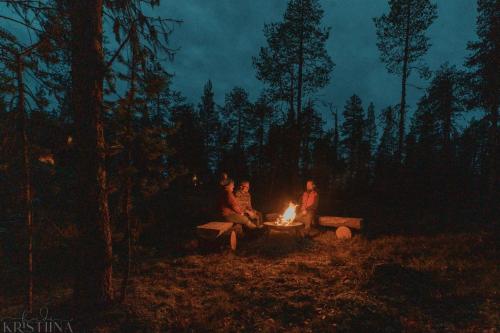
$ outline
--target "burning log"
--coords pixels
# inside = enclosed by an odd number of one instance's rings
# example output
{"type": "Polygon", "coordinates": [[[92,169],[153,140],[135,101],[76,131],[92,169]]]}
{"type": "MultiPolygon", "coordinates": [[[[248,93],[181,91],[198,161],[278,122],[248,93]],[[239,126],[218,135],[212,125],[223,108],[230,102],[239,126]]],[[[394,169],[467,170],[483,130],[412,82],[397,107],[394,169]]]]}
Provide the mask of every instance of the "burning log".
{"type": "Polygon", "coordinates": [[[296,205],[291,202],[290,201],[288,208],[284,211],[283,215],[279,215],[277,219],[275,220],[275,224],[280,225],[286,225],[290,224],[295,220],[296,214],[296,207],[299,205],[296,205]]]}
{"type": "Polygon", "coordinates": [[[268,222],[264,222],[264,227],[265,225],[267,231],[267,235],[269,235],[270,231],[274,230],[282,232],[292,232],[297,236],[301,236],[301,231],[304,227],[303,223],[295,221],[296,215],[296,209],[297,205],[291,202],[290,202],[287,208],[282,215],[273,216],[273,221],[268,222]]]}
{"type": "Polygon", "coordinates": [[[279,232],[283,232],[292,234],[299,238],[302,237],[302,231],[304,227],[303,223],[297,222],[293,222],[285,224],[278,224],[275,222],[264,222],[264,226],[266,229],[268,238],[271,231],[272,230],[279,232]]]}

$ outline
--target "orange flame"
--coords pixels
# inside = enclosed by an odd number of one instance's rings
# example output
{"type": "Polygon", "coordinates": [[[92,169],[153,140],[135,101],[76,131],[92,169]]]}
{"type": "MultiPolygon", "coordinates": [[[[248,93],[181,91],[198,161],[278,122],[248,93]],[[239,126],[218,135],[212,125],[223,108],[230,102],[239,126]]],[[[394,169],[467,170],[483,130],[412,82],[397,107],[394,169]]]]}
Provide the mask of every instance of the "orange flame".
{"type": "Polygon", "coordinates": [[[296,207],[299,205],[296,205],[291,202],[290,201],[288,208],[284,211],[283,215],[280,215],[276,222],[276,224],[281,225],[286,225],[290,223],[295,219],[296,215],[296,207]]]}

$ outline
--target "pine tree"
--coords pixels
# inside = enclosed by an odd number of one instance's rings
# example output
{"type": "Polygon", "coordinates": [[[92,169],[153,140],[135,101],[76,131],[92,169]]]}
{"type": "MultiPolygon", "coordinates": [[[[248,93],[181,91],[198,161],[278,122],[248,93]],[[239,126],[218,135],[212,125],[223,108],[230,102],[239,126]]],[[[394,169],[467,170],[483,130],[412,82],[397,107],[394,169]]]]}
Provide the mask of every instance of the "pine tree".
{"type": "Polygon", "coordinates": [[[233,160],[233,168],[234,172],[237,177],[244,177],[247,172],[246,154],[246,150],[252,136],[253,129],[252,124],[252,106],[248,98],[248,94],[242,87],[235,87],[225,96],[225,105],[223,111],[225,117],[226,129],[232,129],[230,133],[232,138],[231,142],[232,146],[230,155],[233,160]]]}
{"type": "Polygon", "coordinates": [[[488,168],[488,133],[489,123],[485,117],[479,120],[472,119],[468,125],[461,134],[458,140],[458,156],[459,164],[462,168],[463,174],[463,179],[469,179],[472,184],[477,182],[478,179],[487,174],[488,168]]]}
{"type": "Polygon", "coordinates": [[[340,158],[339,149],[340,151],[340,139],[339,128],[338,115],[338,111],[335,107],[335,111],[331,110],[334,119],[333,122],[332,144],[333,154],[333,158],[332,163],[335,167],[340,158]]]}
{"type": "Polygon", "coordinates": [[[498,189],[498,173],[500,150],[498,123],[500,102],[500,19],[500,2],[497,0],[477,0],[478,14],[476,28],[476,32],[479,38],[478,41],[469,43],[467,48],[471,53],[467,59],[466,64],[471,70],[470,80],[472,87],[472,96],[470,96],[470,107],[482,107],[486,112],[490,124],[488,131],[489,181],[489,191],[493,200],[498,189]]]}
{"type": "Polygon", "coordinates": [[[315,106],[311,100],[309,100],[305,107],[304,112],[302,119],[300,131],[303,133],[302,138],[302,151],[301,158],[302,174],[307,174],[311,168],[313,159],[312,156],[314,146],[316,141],[323,137],[323,128],[324,122],[320,115],[316,110],[315,106]]]}
{"type": "Polygon", "coordinates": [[[264,149],[266,138],[266,129],[269,127],[272,116],[273,116],[274,110],[269,97],[266,93],[262,93],[259,98],[255,103],[253,107],[253,117],[255,118],[256,136],[256,154],[257,164],[256,168],[257,170],[256,174],[261,174],[264,170],[265,157],[264,154],[264,149]]]}
{"type": "Polygon", "coordinates": [[[421,61],[422,56],[426,53],[430,46],[428,37],[424,34],[437,16],[437,6],[428,0],[389,0],[390,12],[374,19],[374,23],[377,31],[377,45],[381,53],[381,59],[385,64],[389,72],[393,74],[401,75],[401,96],[399,116],[398,154],[400,162],[403,157],[405,129],[406,105],[406,95],[407,81],[413,69],[418,69],[424,78],[427,71],[426,67],[421,61]]]}
{"type": "Polygon", "coordinates": [[[288,103],[288,117],[287,121],[291,131],[290,143],[292,147],[290,151],[290,172],[294,182],[297,178],[301,141],[300,125],[302,114],[303,100],[309,94],[327,85],[334,65],[326,50],[325,44],[329,37],[329,28],[321,28],[321,21],[324,12],[317,0],[289,0],[282,22],[266,25],[264,30],[267,46],[260,49],[259,57],[253,59],[257,72],[258,79],[267,83],[272,94],[276,99],[288,103]]]}
{"type": "Polygon", "coordinates": [[[203,130],[204,138],[205,153],[208,164],[208,168],[211,172],[215,171],[217,147],[216,148],[217,134],[220,126],[220,122],[215,107],[214,95],[212,83],[210,80],[204,86],[203,94],[201,98],[201,102],[198,107],[201,126],[203,130]]]}
{"type": "Polygon", "coordinates": [[[397,135],[397,126],[395,118],[395,112],[393,107],[390,106],[382,110],[381,114],[383,125],[383,130],[380,141],[377,151],[376,163],[379,169],[389,165],[396,160],[396,156],[398,140],[397,135]]]}
{"type": "Polygon", "coordinates": [[[321,190],[322,201],[326,202],[330,204],[329,195],[335,190],[333,182],[337,166],[331,163],[335,160],[334,155],[334,150],[332,146],[333,141],[332,138],[333,131],[327,131],[329,132],[323,133],[312,142],[310,150],[311,150],[311,162],[308,170],[307,168],[304,176],[313,178],[318,185],[320,186],[321,190]]]}
{"type": "Polygon", "coordinates": [[[72,34],[71,38],[72,100],[77,125],[75,136],[75,145],[80,163],[77,170],[79,176],[77,189],[79,199],[81,203],[77,209],[77,219],[81,234],[80,255],[80,264],[81,274],[77,280],[76,299],[81,301],[92,300],[99,304],[109,304],[113,298],[112,267],[113,256],[112,251],[111,229],[108,202],[107,175],[105,164],[106,152],[102,111],[103,99],[104,60],[102,35],[103,31],[102,19],[103,11],[103,5],[101,1],[92,0],[84,2],[72,2],[70,10],[72,34]]]}
{"type": "Polygon", "coordinates": [[[412,124],[411,131],[415,139],[416,155],[417,163],[415,167],[422,172],[426,173],[434,171],[434,166],[437,161],[439,152],[438,145],[439,141],[439,128],[437,116],[433,109],[428,95],[425,95],[419,100],[412,124]]]}
{"type": "Polygon", "coordinates": [[[377,129],[375,113],[375,108],[373,103],[370,103],[367,109],[367,114],[365,122],[366,133],[366,137],[365,139],[369,152],[368,151],[370,161],[375,154],[377,142],[377,129]]]}
{"type": "MultiPolygon", "coordinates": [[[[22,156],[20,165],[22,172],[22,178],[23,206],[22,213],[25,219],[27,234],[27,272],[26,307],[30,313],[33,307],[33,217],[33,185],[32,162],[32,145],[29,132],[29,114],[28,110],[29,96],[33,102],[37,103],[37,98],[25,84],[25,71],[31,69],[32,72],[36,67],[36,58],[31,57],[42,41],[26,46],[19,42],[15,36],[2,29],[0,32],[0,53],[2,61],[6,64],[3,75],[7,77],[11,76],[10,80],[15,82],[15,91],[11,91],[17,98],[15,125],[17,134],[16,138],[22,151],[22,156]]],[[[4,87],[8,91],[10,87],[4,87]]]]}
{"type": "Polygon", "coordinates": [[[441,159],[444,164],[450,164],[453,154],[452,147],[452,141],[456,131],[454,125],[454,121],[458,113],[464,111],[463,88],[462,84],[464,75],[453,66],[451,68],[448,64],[444,64],[435,74],[431,83],[426,92],[427,96],[427,100],[430,104],[431,112],[434,113],[438,123],[438,134],[440,138],[438,144],[441,151],[441,159]]]}
{"type": "MultiPolygon", "coordinates": [[[[81,236],[79,247],[80,261],[78,265],[79,272],[75,289],[75,300],[85,304],[93,304],[108,305],[113,298],[112,268],[113,256],[108,198],[106,160],[107,148],[104,132],[104,115],[103,111],[104,79],[111,81],[109,71],[115,60],[121,56],[121,51],[130,40],[132,44],[139,42],[149,44],[139,51],[149,50],[148,56],[161,52],[171,56],[172,52],[166,44],[166,38],[171,30],[167,25],[172,21],[159,18],[152,18],[145,15],[137,1],[133,0],[110,3],[105,7],[101,0],[82,2],[71,2],[69,7],[71,66],[71,99],[75,116],[75,137],[74,144],[78,159],[77,167],[79,204],[77,208],[77,220],[81,236]],[[115,38],[119,45],[109,60],[105,61],[103,38],[103,21],[104,9],[113,12],[113,31],[115,38]]],[[[159,5],[155,1],[152,6],[159,5]]]]}
{"type": "Polygon", "coordinates": [[[206,161],[204,155],[204,130],[201,126],[200,120],[198,114],[190,104],[181,103],[173,108],[170,120],[175,130],[169,135],[168,139],[169,143],[173,150],[168,159],[169,164],[175,167],[175,173],[180,174],[201,174],[206,166],[206,161]]]}
{"type": "Polygon", "coordinates": [[[352,95],[347,101],[344,107],[343,115],[344,119],[341,132],[342,136],[341,144],[343,146],[348,166],[348,170],[351,178],[356,178],[363,169],[364,152],[365,144],[364,137],[365,129],[364,112],[361,99],[356,95],[352,95]]]}

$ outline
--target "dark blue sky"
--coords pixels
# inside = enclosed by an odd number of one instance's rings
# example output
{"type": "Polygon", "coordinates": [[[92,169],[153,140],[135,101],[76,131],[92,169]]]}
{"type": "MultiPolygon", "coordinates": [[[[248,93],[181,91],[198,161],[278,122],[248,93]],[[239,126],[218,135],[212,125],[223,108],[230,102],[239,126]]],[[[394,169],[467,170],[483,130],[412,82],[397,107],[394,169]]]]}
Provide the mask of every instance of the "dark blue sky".
{"type": "MultiPolygon", "coordinates": [[[[235,86],[241,86],[249,92],[252,100],[258,96],[263,86],[255,77],[251,57],[258,54],[259,47],[265,44],[262,29],[265,23],[280,21],[287,4],[287,0],[196,0],[174,1],[163,0],[160,9],[154,10],[158,15],[184,20],[183,24],[176,29],[172,37],[172,46],[180,48],[173,62],[166,65],[169,71],[175,73],[174,87],[183,92],[190,102],[198,103],[204,83],[210,78],[213,83],[217,102],[222,103],[226,92],[235,86]]],[[[320,0],[325,13],[323,24],[332,28],[327,47],[329,53],[336,65],[329,85],[317,93],[317,100],[334,103],[341,111],[346,100],[353,93],[359,94],[366,106],[372,100],[378,111],[382,108],[399,102],[400,88],[400,78],[389,74],[380,60],[372,18],[388,11],[387,0],[320,0]]],[[[447,62],[460,66],[467,54],[466,45],[468,41],[475,39],[476,0],[438,0],[438,17],[428,32],[432,45],[425,59],[432,70],[447,62]]],[[[410,107],[414,106],[423,91],[410,87],[408,96],[410,107]]],[[[417,75],[413,75],[409,82],[425,87],[426,82],[419,82],[417,75]]]]}
{"type": "MultiPolygon", "coordinates": [[[[281,21],[288,0],[162,0],[160,8],[155,8],[152,15],[183,20],[182,24],[176,27],[171,39],[171,47],[179,49],[173,62],[164,63],[168,71],[175,74],[173,87],[182,92],[191,103],[198,104],[204,85],[209,78],[213,82],[216,102],[222,104],[226,93],[236,86],[240,86],[248,91],[252,100],[256,99],[264,86],[256,79],[251,57],[258,55],[259,47],[266,45],[262,30],[265,23],[281,21]]],[[[361,97],[365,106],[371,101],[375,103],[376,111],[399,102],[400,90],[400,78],[389,74],[379,59],[379,52],[376,46],[376,37],[372,18],[388,12],[388,0],[319,0],[325,12],[322,25],[331,27],[331,35],[326,48],[336,65],[332,73],[330,84],[315,95],[316,101],[332,103],[341,111],[348,97],[355,93],[361,97]]],[[[453,65],[461,66],[467,54],[466,48],[467,42],[476,39],[475,26],[477,13],[475,0],[434,0],[438,6],[438,17],[428,31],[432,45],[425,59],[430,68],[434,70],[447,61],[453,65]]],[[[411,111],[424,91],[408,86],[408,100],[411,111]]],[[[28,43],[28,35],[22,27],[2,21],[3,25],[28,43]]],[[[425,88],[428,83],[419,80],[414,73],[408,82],[425,88]]],[[[317,103],[324,113],[327,123],[331,119],[327,108],[317,103]]],[[[1,4],[0,10],[15,17],[1,4]]],[[[470,119],[472,113],[463,116],[470,119]]]]}

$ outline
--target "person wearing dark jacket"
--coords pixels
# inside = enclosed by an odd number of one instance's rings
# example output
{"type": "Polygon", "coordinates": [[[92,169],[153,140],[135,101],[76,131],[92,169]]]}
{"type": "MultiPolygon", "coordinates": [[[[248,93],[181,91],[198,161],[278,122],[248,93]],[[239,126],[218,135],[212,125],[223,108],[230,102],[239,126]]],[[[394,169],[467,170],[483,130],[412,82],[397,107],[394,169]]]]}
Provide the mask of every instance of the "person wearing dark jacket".
{"type": "Polygon", "coordinates": [[[221,186],[223,187],[223,191],[221,193],[218,201],[219,211],[222,216],[226,221],[244,225],[250,229],[255,229],[256,225],[250,221],[250,219],[246,216],[244,211],[239,205],[233,193],[234,187],[234,183],[231,179],[227,179],[221,182],[221,186]]]}

